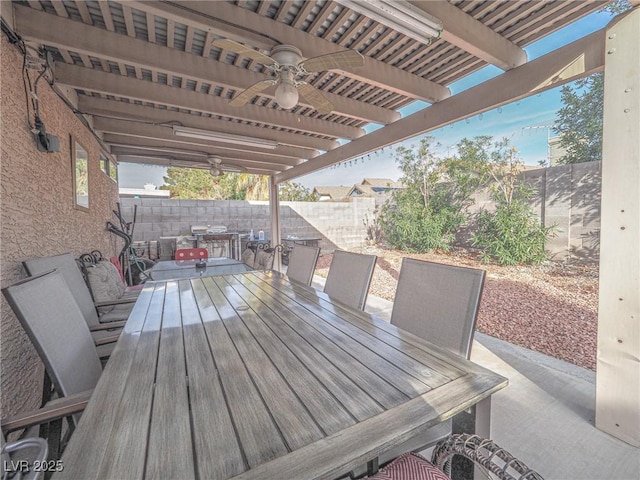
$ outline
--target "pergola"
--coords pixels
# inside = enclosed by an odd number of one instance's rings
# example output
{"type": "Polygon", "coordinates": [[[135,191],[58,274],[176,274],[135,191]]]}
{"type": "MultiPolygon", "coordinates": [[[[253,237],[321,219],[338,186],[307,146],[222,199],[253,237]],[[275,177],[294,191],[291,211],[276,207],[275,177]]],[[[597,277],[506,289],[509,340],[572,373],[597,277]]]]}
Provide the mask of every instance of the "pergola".
{"type": "Polygon", "coordinates": [[[426,42],[409,37],[394,18],[375,19],[344,6],[348,2],[323,0],[221,1],[204,2],[28,0],[13,3],[12,15],[15,31],[29,43],[46,48],[53,62],[54,84],[100,136],[107,150],[120,161],[210,169],[212,156],[249,173],[271,175],[272,237],[279,242],[278,184],[574,80],[599,71],[605,71],[605,127],[603,161],[602,216],[596,424],[601,429],[636,446],[640,445],[640,137],[640,1],[632,0],[635,9],[617,18],[607,27],[529,62],[524,47],[603,7],[608,1],[453,0],[411,1],[413,7],[436,18],[442,26],[441,34],[426,42]],[[310,73],[303,78],[333,104],[331,113],[319,114],[302,95],[296,107],[285,111],[277,105],[273,88],[257,93],[244,107],[231,107],[228,101],[248,86],[267,78],[273,73],[255,58],[219,48],[211,42],[223,37],[267,54],[279,44],[297,46],[306,58],[351,49],[364,55],[363,66],[310,73]],[[505,73],[453,96],[446,86],[488,65],[495,65],[505,73]],[[419,99],[429,106],[403,119],[398,110],[419,99]],[[384,126],[367,135],[363,127],[372,123],[384,126]]]}

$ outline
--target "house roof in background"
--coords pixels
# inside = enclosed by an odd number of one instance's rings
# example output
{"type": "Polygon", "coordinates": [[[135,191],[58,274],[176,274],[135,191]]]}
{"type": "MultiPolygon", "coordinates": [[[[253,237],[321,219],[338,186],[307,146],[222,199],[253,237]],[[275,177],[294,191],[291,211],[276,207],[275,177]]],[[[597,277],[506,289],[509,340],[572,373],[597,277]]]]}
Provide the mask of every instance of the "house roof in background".
{"type": "Polygon", "coordinates": [[[390,188],[400,189],[403,188],[402,183],[388,178],[364,178],[360,185],[370,185],[371,187],[390,188]]]}
{"type": "Polygon", "coordinates": [[[334,200],[338,200],[347,197],[352,188],[353,187],[347,186],[317,186],[319,187],[314,187],[313,192],[321,196],[327,196],[334,200]]]}

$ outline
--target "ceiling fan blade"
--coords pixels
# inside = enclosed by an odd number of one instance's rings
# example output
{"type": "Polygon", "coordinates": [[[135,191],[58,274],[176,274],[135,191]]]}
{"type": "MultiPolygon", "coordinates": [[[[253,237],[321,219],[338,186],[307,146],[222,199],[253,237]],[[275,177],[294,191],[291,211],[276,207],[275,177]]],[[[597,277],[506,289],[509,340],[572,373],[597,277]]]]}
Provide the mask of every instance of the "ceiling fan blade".
{"type": "Polygon", "coordinates": [[[334,106],[316,89],[308,83],[304,82],[300,82],[297,87],[300,93],[319,113],[324,114],[328,114],[333,110],[334,106]]]}
{"type": "Polygon", "coordinates": [[[229,103],[230,106],[239,107],[244,105],[255,96],[267,88],[277,83],[277,80],[263,80],[252,85],[234,97],[229,103]]]}
{"type": "Polygon", "coordinates": [[[364,58],[360,53],[355,50],[345,50],[342,51],[314,57],[307,59],[300,63],[300,67],[309,73],[336,69],[346,69],[361,66],[364,64],[364,58]]]}
{"type": "Polygon", "coordinates": [[[227,39],[217,39],[212,42],[213,46],[236,53],[236,54],[248,57],[253,59],[264,65],[275,65],[276,63],[272,58],[260,52],[240,43],[227,39]]]}
{"type": "Polygon", "coordinates": [[[242,166],[239,165],[231,164],[224,163],[219,165],[219,168],[226,172],[237,173],[241,173],[246,172],[246,168],[242,166]]]}

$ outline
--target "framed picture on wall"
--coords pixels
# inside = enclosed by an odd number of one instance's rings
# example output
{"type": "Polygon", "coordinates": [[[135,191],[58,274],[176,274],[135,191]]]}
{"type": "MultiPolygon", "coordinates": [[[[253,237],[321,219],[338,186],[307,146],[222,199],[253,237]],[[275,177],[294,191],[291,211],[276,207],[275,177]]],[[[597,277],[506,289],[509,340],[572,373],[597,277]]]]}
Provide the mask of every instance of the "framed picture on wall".
{"type": "Polygon", "coordinates": [[[74,204],[75,208],[80,210],[89,211],[89,159],[87,150],[72,137],[71,140],[71,147],[72,167],[74,194],[74,204]]]}

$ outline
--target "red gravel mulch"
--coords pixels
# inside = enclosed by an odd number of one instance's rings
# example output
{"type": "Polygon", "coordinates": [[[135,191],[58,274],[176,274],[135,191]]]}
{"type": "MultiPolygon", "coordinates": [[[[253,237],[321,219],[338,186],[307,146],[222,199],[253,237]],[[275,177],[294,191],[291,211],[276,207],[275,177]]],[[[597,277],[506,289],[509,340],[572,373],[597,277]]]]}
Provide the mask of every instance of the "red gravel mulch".
{"type": "MultiPolygon", "coordinates": [[[[404,252],[376,247],[363,247],[361,252],[379,255],[370,290],[370,294],[393,301],[402,258],[408,257],[449,264],[486,269],[487,273],[478,319],[477,330],[501,339],[595,371],[598,297],[598,265],[583,265],[547,262],[538,266],[503,266],[484,264],[472,253],[461,249],[450,253],[408,254],[404,252]]],[[[317,266],[316,274],[326,276],[332,257],[329,253],[320,257],[317,266]]]]}

